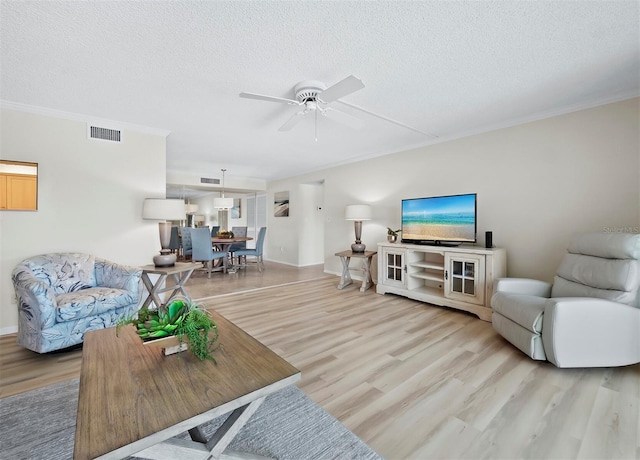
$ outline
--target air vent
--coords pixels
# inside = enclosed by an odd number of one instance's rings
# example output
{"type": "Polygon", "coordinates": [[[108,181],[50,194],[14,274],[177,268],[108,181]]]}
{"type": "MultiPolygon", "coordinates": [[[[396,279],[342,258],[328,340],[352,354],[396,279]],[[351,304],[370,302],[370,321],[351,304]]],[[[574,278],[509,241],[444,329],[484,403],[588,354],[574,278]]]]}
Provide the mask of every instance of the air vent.
{"type": "Polygon", "coordinates": [[[210,178],[203,178],[205,177],[201,178],[201,183],[212,184],[219,185],[220,183],[220,179],[210,178]]]}
{"type": "Polygon", "coordinates": [[[101,127],[96,126],[88,125],[89,129],[89,138],[91,139],[102,140],[121,143],[122,141],[121,131],[119,130],[101,127]]]}

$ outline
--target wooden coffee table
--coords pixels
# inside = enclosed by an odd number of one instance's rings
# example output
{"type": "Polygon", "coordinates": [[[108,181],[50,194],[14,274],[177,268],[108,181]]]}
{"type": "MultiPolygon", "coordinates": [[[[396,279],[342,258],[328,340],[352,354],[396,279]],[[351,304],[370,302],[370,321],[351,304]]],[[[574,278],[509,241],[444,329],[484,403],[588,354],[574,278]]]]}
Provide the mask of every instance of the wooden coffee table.
{"type": "Polygon", "coordinates": [[[188,351],[165,357],[160,348],[144,346],[131,325],[122,327],[117,338],[115,328],[87,332],[84,339],[74,451],[74,459],[120,459],[132,454],[144,458],[200,459],[225,457],[223,451],[268,395],[295,383],[301,376],[300,371],[225,318],[213,312],[219,331],[219,348],[215,353],[217,365],[211,361],[201,361],[188,351]],[[231,411],[229,418],[210,439],[206,439],[199,426],[231,411]],[[173,438],[188,430],[191,440],[173,438]]]}

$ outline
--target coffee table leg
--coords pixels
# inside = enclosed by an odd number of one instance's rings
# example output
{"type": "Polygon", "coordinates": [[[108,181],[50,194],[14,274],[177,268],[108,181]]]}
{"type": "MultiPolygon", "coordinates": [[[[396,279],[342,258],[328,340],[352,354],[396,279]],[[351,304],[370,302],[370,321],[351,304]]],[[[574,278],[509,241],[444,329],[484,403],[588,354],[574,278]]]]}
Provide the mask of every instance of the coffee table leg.
{"type": "Polygon", "coordinates": [[[207,443],[207,447],[210,451],[212,458],[217,459],[220,457],[228,445],[264,401],[267,397],[262,397],[252,402],[233,411],[224,423],[207,443]]]}
{"type": "Polygon", "coordinates": [[[175,438],[168,439],[135,454],[139,458],[166,460],[187,459],[192,460],[199,459],[203,460],[207,459],[226,460],[237,459],[260,460],[268,460],[268,457],[259,456],[254,454],[235,451],[224,450],[265,400],[266,396],[234,410],[208,441],[198,426],[189,430],[192,441],[175,438]]]}
{"type": "Polygon", "coordinates": [[[208,440],[206,438],[199,427],[194,427],[188,431],[190,436],[193,441],[198,442],[204,444],[206,444],[208,440]]]}

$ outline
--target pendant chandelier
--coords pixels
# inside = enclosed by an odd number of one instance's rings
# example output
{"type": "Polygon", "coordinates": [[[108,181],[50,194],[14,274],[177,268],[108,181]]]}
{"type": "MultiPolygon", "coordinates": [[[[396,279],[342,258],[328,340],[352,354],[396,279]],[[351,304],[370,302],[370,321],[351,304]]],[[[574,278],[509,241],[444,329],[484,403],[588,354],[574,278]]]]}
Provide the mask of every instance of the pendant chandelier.
{"type": "Polygon", "coordinates": [[[225,175],[226,169],[221,169],[222,173],[222,193],[220,198],[214,198],[214,208],[220,210],[228,210],[233,208],[233,198],[225,198],[225,175]]]}

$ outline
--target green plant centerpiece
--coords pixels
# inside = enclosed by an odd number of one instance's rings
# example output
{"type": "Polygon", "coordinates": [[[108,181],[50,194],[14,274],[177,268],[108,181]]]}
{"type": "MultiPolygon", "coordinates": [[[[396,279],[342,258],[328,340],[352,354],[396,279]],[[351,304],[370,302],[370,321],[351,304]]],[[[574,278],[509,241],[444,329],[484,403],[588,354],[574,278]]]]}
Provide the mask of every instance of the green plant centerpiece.
{"type": "Polygon", "coordinates": [[[196,357],[202,360],[209,359],[215,361],[213,351],[219,335],[217,325],[206,309],[202,308],[186,299],[177,299],[157,309],[141,308],[134,317],[121,319],[117,324],[117,333],[123,325],[132,324],[136,329],[138,335],[144,343],[151,341],[174,336],[178,339],[182,350],[182,345],[188,340],[188,347],[196,357]]]}
{"type": "Polygon", "coordinates": [[[234,237],[234,233],[232,231],[224,230],[226,229],[222,229],[218,231],[217,236],[219,238],[227,238],[229,239],[234,237]]]}
{"type": "Polygon", "coordinates": [[[401,229],[395,230],[389,227],[387,227],[387,237],[388,241],[393,243],[397,241],[398,233],[401,232],[401,229]]]}

